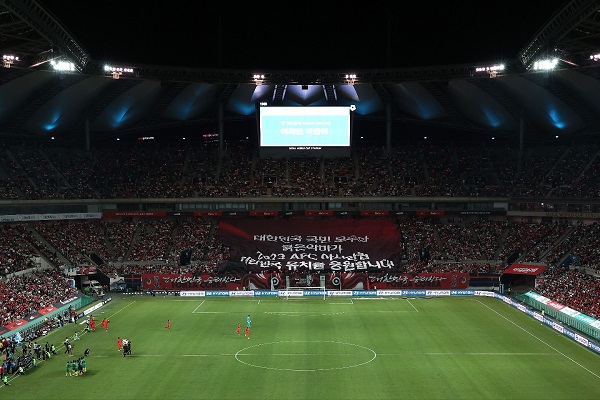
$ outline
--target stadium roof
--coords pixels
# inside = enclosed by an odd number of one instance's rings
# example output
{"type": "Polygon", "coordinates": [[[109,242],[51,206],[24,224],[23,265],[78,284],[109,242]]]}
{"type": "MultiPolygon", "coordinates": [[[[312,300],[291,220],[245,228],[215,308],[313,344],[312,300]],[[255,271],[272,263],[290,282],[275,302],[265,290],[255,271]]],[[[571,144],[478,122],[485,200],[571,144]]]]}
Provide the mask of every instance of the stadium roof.
{"type": "MultiPolygon", "coordinates": [[[[339,3],[296,13],[279,8],[219,10],[217,4],[192,13],[187,2],[165,7],[158,2],[116,2],[12,1],[0,0],[0,45],[3,53],[18,56],[20,61],[0,70],[0,138],[53,138],[69,140],[95,140],[142,133],[172,132],[185,127],[230,134],[238,123],[254,122],[257,102],[266,102],[275,105],[356,105],[356,125],[365,124],[365,131],[386,135],[385,121],[391,121],[391,134],[395,139],[426,127],[492,136],[541,140],[559,137],[596,136],[600,130],[600,70],[589,56],[600,52],[599,1],[547,1],[538,6],[515,6],[505,2],[485,14],[491,5],[428,3],[425,8],[412,5],[398,9],[384,2],[359,11],[347,9],[339,3]],[[532,72],[533,63],[549,56],[561,60],[554,72],[532,72]],[[50,70],[52,61],[71,60],[77,71],[58,73],[50,70]],[[118,80],[102,69],[108,63],[114,67],[132,68],[132,74],[123,73],[118,80]],[[477,69],[503,64],[506,69],[495,74],[477,69]]],[[[307,9],[320,3],[305,3],[307,9]]]]}

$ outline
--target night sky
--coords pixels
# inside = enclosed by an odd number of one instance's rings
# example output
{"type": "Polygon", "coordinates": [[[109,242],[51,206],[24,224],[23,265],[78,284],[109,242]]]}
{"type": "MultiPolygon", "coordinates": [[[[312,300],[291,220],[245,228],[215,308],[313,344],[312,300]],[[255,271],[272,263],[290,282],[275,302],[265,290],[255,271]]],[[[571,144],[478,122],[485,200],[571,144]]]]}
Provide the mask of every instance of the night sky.
{"type": "Polygon", "coordinates": [[[83,46],[95,60],[114,64],[121,63],[161,65],[202,68],[285,70],[342,69],[379,69],[507,61],[516,59],[519,52],[563,5],[565,1],[506,1],[502,2],[432,1],[409,2],[399,1],[372,1],[352,7],[352,2],[325,1],[279,2],[272,1],[252,2],[240,5],[228,2],[131,0],[93,2],[89,1],[39,0],[83,46]]]}

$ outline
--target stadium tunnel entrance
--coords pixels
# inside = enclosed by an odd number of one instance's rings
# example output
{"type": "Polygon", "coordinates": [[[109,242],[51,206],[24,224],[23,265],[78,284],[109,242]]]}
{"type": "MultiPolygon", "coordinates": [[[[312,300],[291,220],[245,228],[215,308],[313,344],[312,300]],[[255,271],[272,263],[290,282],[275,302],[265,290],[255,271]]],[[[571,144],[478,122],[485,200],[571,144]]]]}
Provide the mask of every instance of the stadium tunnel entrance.
{"type": "Polygon", "coordinates": [[[547,268],[547,265],[541,264],[520,264],[514,263],[501,274],[500,281],[502,292],[509,295],[514,294],[520,294],[525,293],[535,288],[537,276],[547,268]]]}

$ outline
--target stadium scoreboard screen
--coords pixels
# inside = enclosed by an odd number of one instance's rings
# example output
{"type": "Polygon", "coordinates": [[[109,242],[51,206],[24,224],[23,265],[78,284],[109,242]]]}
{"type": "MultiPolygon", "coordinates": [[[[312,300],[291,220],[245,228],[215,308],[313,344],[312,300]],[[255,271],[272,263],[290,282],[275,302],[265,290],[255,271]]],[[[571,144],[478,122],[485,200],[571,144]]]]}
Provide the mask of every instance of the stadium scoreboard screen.
{"type": "Polygon", "coordinates": [[[278,106],[270,106],[261,104],[258,108],[259,149],[261,158],[322,157],[326,158],[341,157],[348,157],[351,153],[351,118],[353,107],[349,106],[284,107],[278,106]]]}

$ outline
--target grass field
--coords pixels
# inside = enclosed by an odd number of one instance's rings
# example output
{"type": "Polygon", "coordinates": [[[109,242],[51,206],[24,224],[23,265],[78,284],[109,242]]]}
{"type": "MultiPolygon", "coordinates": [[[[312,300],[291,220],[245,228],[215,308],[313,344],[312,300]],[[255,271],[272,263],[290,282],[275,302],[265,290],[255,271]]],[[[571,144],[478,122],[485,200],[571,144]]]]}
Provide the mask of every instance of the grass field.
{"type": "MultiPolygon", "coordinates": [[[[26,376],[13,378],[10,386],[0,386],[0,398],[9,399],[244,399],[546,399],[600,399],[600,357],[496,299],[480,297],[415,299],[399,298],[327,298],[280,299],[276,298],[206,298],[119,296],[93,313],[95,319],[110,318],[109,333],[98,324],[95,332],[85,333],[75,344],[74,353],[77,358],[88,348],[87,373],[79,377],[65,377],[65,364],[69,357],[63,352],[29,370],[26,376]],[[117,336],[132,340],[132,355],[127,357],[117,350],[117,336]],[[250,340],[243,337],[247,314],[252,318],[250,340]],[[242,335],[235,333],[238,322],[242,325],[242,335]],[[171,319],[171,332],[165,328],[167,319],[171,319]]],[[[58,344],[84,326],[72,324],[55,331],[42,341],[58,344]]]]}

